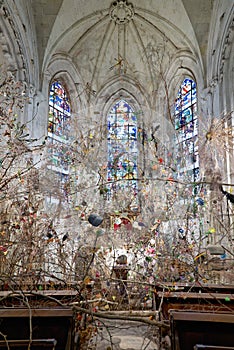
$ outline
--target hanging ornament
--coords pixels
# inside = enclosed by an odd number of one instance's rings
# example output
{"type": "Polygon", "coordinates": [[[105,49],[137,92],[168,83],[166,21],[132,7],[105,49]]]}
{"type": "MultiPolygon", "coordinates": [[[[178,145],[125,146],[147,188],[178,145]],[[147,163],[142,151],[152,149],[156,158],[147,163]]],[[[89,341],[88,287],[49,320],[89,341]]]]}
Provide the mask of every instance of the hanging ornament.
{"type": "Polygon", "coordinates": [[[197,198],[196,201],[199,205],[203,206],[204,204],[204,200],[201,198],[197,198]]]}
{"type": "Polygon", "coordinates": [[[96,214],[90,214],[88,218],[88,222],[93,226],[97,226],[96,227],[100,225],[103,221],[103,218],[100,216],[96,214]]]}
{"type": "Polygon", "coordinates": [[[100,229],[96,231],[96,234],[98,237],[103,235],[105,231],[102,229],[100,229]]]}
{"type": "Polygon", "coordinates": [[[205,233],[207,234],[211,234],[216,232],[216,229],[215,228],[211,228],[205,233]]]}
{"type": "Polygon", "coordinates": [[[142,222],[138,222],[138,225],[141,227],[145,227],[146,225],[142,222]]]}
{"type": "Polygon", "coordinates": [[[121,225],[122,222],[120,218],[116,218],[115,221],[116,226],[117,225],[121,225]]]}

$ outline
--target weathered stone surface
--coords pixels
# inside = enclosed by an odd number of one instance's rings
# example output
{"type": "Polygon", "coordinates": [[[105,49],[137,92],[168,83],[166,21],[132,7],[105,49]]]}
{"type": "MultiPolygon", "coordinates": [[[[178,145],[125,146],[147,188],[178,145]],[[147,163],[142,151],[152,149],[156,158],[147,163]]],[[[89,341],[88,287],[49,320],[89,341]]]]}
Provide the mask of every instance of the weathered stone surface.
{"type": "Polygon", "coordinates": [[[95,337],[91,339],[88,349],[91,350],[104,350],[108,349],[108,346],[112,346],[112,350],[157,350],[159,349],[157,344],[148,338],[153,336],[152,331],[149,327],[136,322],[123,321],[119,321],[105,321],[105,323],[97,333],[95,337]]]}

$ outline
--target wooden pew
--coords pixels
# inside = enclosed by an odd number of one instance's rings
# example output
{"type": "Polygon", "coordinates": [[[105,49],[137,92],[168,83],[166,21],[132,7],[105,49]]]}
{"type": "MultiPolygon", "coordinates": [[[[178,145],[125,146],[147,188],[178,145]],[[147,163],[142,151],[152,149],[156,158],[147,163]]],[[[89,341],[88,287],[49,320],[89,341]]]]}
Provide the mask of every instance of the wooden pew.
{"type": "Polygon", "coordinates": [[[219,313],[184,311],[174,310],[170,310],[170,321],[172,341],[172,350],[205,349],[233,350],[234,342],[234,313],[219,313]],[[201,345],[203,344],[210,344],[208,345],[201,345]]]}

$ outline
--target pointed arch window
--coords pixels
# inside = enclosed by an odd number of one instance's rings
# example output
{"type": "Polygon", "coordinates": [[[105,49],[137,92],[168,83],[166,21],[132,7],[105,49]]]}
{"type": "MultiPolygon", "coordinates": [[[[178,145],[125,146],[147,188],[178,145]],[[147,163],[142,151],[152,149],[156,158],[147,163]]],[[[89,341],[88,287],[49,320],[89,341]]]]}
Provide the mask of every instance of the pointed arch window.
{"type": "Polygon", "coordinates": [[[68,143],[70,131],[71,114],[71,110],[69,98],[65,88],[60,81],[55,81],[50,85],[49,98],[49,109],[48,132],[48,136],[50,147],[50,164],[53,170],[65,175],[68,174],[69,160],[69,152],[68,143]]]}
{"type": "Polygon", "coordinates": [[[51,135],[50,136],[56,137],[56,136],[66,140],[68,139],[69,127],[69,123],[71,115],[70,102],[66,91],[63,85],[58,81],[56,81],[51,84],[50,88],[49,101],[49,118],[48,131],[51,135]]]}
{"type": "Polygon", "coordinates": [[[179,179],[195,182],[199,179],[199,166],[198,143],[198,129],[197,106],[197,93],[196,84],[191,78],[186,78],[181,85],[178,93],[175,105],[175,118],[176,140],[176,161],[178,176],[179,179]]]}
{"type": "Polygon", "coordinates": [[[128,189],[136,196],[137,190],[137,175],[138,171],[137,164],[138,153],[137,146],[137,117],[132,107],[124,100],[119,100],[111,109],[107,118],[108,126],[108,161],[107,174],[109,185],[108,189],[110,197],[119,190],[128,189]]]}

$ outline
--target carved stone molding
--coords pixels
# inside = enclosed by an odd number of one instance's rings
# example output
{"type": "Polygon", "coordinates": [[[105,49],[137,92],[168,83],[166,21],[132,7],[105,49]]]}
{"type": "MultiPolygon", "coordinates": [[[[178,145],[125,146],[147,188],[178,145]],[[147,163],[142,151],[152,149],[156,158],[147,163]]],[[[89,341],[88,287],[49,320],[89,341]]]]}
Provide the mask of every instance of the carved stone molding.
{"type": "Polygon", "coordinates": [[[221,56],[219,74],[220,72],[220,79],[222,80],[223,78],[225,61],[226,61],[229,55],[228,53],[228,49],[232,43],[233,42],[234,34],[234,16],[231,22],[228,29],[225,38],[224,42],[221,56]]]}
{"type": "MultiPolygon", "coordinates": [[[[219,80],[217,76],[213,77],[209,82],[209,86],[211,89],[215,89],[219,82],[219,80]]],[[[210,92],[211,94],[211,91],[210,92]]]]}
{"type": "Polygon", "coordinates": [[[21,80],[26,80],[26,67],[25,56],[21,40],[21,35],[19,31],[16,26],[15,22],[6,6],[2,6],[0,10],[1,20],[0,19],[1,24],[0,37],[0,43],[2,50],[2,58],[4,59],[4,63],[2,67],[3,71],[11,72],[15,73],[20,70],[21,74],[21,80]]]}
{"type": "Polygon", "coordinates": [[[132,20],[134,16],[134,12],[133,5],[125,0],[117,0],[113,2],[110,8],[110,13],[109,13],[112,20],[116,22],[118,24],[125,24],[132,20]]]}

